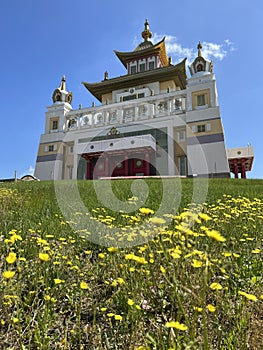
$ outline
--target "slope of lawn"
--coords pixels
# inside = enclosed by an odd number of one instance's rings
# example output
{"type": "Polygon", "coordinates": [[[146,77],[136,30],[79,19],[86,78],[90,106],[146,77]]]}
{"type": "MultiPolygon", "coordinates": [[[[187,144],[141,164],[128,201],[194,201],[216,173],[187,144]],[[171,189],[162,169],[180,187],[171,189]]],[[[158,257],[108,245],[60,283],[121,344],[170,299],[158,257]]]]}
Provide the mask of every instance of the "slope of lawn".
{"type": "Polygon", "coordinates": [[[197,183],[194,179],[149,179],[136,185],[132,180],[61,182],[19,182],[0,185],[0,349],[77,349],[135,349],[139,350],[206,349],[262,349],[263,305],[262,269],[263,233],[263,180],[209,179],[206,193],[207,179],[197,183]]]}

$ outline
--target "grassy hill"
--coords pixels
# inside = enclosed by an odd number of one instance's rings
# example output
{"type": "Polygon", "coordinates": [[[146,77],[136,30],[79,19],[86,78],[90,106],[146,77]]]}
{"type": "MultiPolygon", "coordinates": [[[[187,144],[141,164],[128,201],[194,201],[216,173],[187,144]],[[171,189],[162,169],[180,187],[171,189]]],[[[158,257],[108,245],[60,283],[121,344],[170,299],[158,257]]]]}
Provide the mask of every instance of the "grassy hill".
{"type": "Polygon", "coordinates": [[[140,180],[35,182],[23,182],[0,184],[0,264],[1,268],[0,285],[0,349],[162,349],[261,349],[263,342],[262,330],[263,308],[262,268],[263,234],[263,180],[205,179],[149,179],[145,181],[140,180]]]}

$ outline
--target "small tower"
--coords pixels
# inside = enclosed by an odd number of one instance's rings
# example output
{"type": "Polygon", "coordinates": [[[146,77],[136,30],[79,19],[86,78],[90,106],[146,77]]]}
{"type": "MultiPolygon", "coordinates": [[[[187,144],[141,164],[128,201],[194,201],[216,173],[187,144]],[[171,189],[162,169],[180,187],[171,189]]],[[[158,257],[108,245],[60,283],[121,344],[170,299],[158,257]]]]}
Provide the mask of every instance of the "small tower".
{"type": "Polygon", "coordinates": [[[187,133],[187,150],[189,166],[189,175],[199,174],[214,177],[229,177],[229,168],[226,153],[223,128],[219,109],[215,75],[213,73],[213,62],[205,58],[202,53],[202,46],[200,41],[197,46],[197,56],[189,67],[191,77],[187,79],[187,102],[186,121],[189,127],[187,133]],[[200,160],[203,156],[206,164],[201,164],[200,160]]]}
{"type": "Polygon", "coordinates": [[[65,164],[63,163],[65,147],[62,142],[64,138],[64,131],[67,120],[67,115],[72,109],[71,103],[72,101],[72,93],[67,91],[66,86],[66,79],[63,75],[59,87],[55,89],[52,95],[52,105],[47,107],[47,110],[45,116],[45,128],[44,132],[41,136],[35,170],[35,176],[41,180],[43,179],[64,178],[65,168],[65,164]],[[55,175],[55,165],[59,174],[60,175],[55,175]]]}
{"type": "Polygon", "coordinates": [[[54,90],[52,97],[53,103],[64,102],[71,104],[72,100],[72,92],[68,92],[66,89],[66,79],[64,74],[63,76],[59,87],[54,90]]]}

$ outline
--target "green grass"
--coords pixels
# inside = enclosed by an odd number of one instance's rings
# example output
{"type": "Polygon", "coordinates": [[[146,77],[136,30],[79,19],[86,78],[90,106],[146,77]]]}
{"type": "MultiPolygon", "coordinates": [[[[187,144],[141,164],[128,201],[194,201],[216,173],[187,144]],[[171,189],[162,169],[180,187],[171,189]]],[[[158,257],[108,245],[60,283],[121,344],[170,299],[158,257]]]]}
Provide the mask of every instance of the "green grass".
{"type": "Polygon", "coordinates": [[[0,268],[0,349],[136,349],[140,350],[197,349],[261,349],[263,342],[262,330],[263,308],[262,267],[263,235],[263,180],[209,179],[182,179],[149,179],[144,182],[135,182],[131,180],[62,182],[23,182],[0,184],[0,268]],[[145,208],[154,210],[149,214],[145,208]]]}

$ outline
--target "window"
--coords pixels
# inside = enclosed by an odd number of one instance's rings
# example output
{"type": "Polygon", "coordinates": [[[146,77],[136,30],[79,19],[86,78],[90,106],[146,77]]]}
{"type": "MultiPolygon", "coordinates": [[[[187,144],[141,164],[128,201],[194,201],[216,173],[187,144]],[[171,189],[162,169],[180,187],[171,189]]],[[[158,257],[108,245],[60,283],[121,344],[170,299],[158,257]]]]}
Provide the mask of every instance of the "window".
{"type": "Polygon", "coordinates": [[[51,152],[55,151],[54,150],[54,145],[49,145],[48,147],[48,151],[51,152]]]}
{"type": "Polygon", "coordinates": [[[198,125],[197,127],[197,131],[198,133],[203,132],[205,132],[206,131],[205,124],[201,125],[198,125]]]}
{"type": "Polygon", "coordinates": [[[178,141],[181,142],[185,141],[185,131],[179,131],[178,134],[178,141]]]}
{"type": "Polygon", "coordinates": [[[197,95],[197,106],[201,106],[205,105],[205,95],[197,95]]]}
{"type": "Polygon", "coordinates": [[[152,62],[149,62],[149,70],[153,70],[155,68],[155,64],[154,61],[150,61],[152,62]]]}
{"type": "Polygon", "coordinates": [[[187,175],[187,170],[186,157],[184,156],[180,156],[179,159],[179,174],[183,176],[187,175]]]}
{"type": "Polygon", "coordinates": [[[53,120],[52,123],[52,130],[57,130],[58,128],[58,120],[53,120]]]}
{"type": "Polygon", "coordinates": [[[136,69],[136,65],[134,65],[130,67],[130,70],[131,74],[135,74],[137,70],[136,69]]]}
{"type": "Polygon", "coordinates": [[[139,69],[141,73],[142,72],[146,70],[146,66],[145,63],[142,63],[139,65],[139,69]]]}

